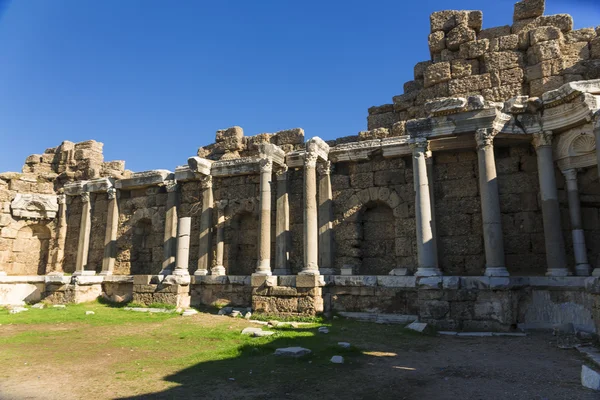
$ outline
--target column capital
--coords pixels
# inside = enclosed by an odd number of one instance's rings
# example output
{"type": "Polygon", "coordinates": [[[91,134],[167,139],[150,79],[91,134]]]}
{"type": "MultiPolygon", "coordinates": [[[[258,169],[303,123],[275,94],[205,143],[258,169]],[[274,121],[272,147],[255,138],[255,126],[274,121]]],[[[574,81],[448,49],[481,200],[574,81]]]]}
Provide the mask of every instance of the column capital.
{"type": "Polygon", "coordinates": [[[567,181],[577,180],[577,170],[574,168],[570,168],[572,169],[563,170],[562,172],[564,176],[567,181]]]}
{"type": "Polygon", "coordinates": [[[118,198],[119,194],[119,193],[116,188],[112,187],[107,190],[107,195],[109,200],[112,200],[118,198]]]}
{"type": "Polygon", "coordinates": [[[427,139],[425,138],[411,138],[408,143],[410,147],[413,152],[423,152],[423,153],[428,151],[428,146],[429,144],[427,139]]]}
{"type": "Polygon", "coordinates": [[[318,154],[314,152],[309,152],[305,153],[305,158],[304,162],[305,168],[316,168],[317,164],[318,156],[318,154]]]}
{"type": "Polygon", "coordinates": [[[482,149],[488,147],[492,147],[494,138],[498,133],[496,130],[487,128],[481,128],[476,130],[475,138],[477,145],[477,150],[482,149]]]}
{"type": "Polygon", "coordinates": [[[88,192],[84,192],[80,194],[80,198],[83,203],[89,203],[90,201],[90,193],[88,192]]]}
{"type": "Polygon", "coordinates": [[[176,180],[166,180],[165,182],[165,186],[168,193],[171,193],[177,191],[178,185],[178,184],[176,180]]]}
{"type": "Polygon", "coordinates": [[[212,176],[210,175],[205,175],[198,181],[200,181],[200,185],[201,189],[208,189],[212,188],[213,184],[212,176]]]}
{"type": "Polygon", "coordinates": [[[263,173],[272,172],[273,168],[273,160],[269,158],[264,158],[259,161],[260,172],[263,173]]]}
{"type": "Polygon", "coordinates": [[[60,194],[57,196],[58,204],[62,205],[66,204],[66,201],[67,199],[65,194],[60,194]]]}
{"type": "Polygon", "coordinates": [[[330,161],[326,161],[322,163],[319,163],[317,166],[317,171],[321,176],[326,175],[330,175],[332,166],[330,161]]]}
{"type": "Polygon", "coordinates": [[[218,210],[222,212],[226,207],[228,205],[228,201],[226,200],[220,200],[215,202],[215,205],[218,210]]]}
{"type": "Polygon", "coordinates": [[[287,180],[287,177],[288,167],[286,164],[275,170],[276,178],[278,180],[287,180]]]}
{"type": "Polygon", "coordinates": [[[551,131],[544,131],[546,132],[538,133],[534,133],[532,143],[533,145],[536,149],[540,147],[547,146],[552,146],[552,142],[553,134],[551,131]]]}

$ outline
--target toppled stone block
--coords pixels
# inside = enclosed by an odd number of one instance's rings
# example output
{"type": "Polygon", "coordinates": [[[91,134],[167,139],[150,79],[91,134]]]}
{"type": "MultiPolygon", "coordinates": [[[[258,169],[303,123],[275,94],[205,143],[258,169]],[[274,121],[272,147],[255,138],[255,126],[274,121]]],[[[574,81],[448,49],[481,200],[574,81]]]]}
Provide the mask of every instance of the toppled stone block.
{"type": "Polygon", "coordinates": [[[351,346],[351,344],[347,342],[338,342],[338,345],[343,348],[346,349],[350,348],[351,346]]]}
{"type": "Polygon", "coordinates": [[[273,353],[277,356],[299,357],[313,353],[312,352],[312,351],[308,349],[300,347],[290,347],[286,348],[282,348],[276,349],[275,353],[273,353]]]}
{"type": "MultiPolygon", "coordinates": [[[[451,64],[448,62],[441,62],[436,64],[430,65],[425,72],[424,77],[424,84],[425,88],[433,86],[439,83],[445,82],[451,79],[451,64]]],[[[396,103],[396,101],[393,102],[396,103]]]]}
{"type": "Polygon", "coordinates": [[[294,129],[284,130],[275,133],[275,143],[278,145],[292,144],[292,145],[304,143],[304,132],[302,128],[292,128],[294,129]]]}
{"type": "Polygon", "coordinates": [[[329,329],[326,327],[319,327],[318,330],[318,332],[323,334],[327,334],[329,333],[329,329]]]}
{"type": "Polygon", "coordinates": [[[461,44],[474,41],[476,40],[476,35],[475,31],[467,27],[463,26],[458,26],[450,31],[447,35],[446,40],[446,47],[450,50],[455,51],[459,50],[461,44]]]}
{"type": "Polygon", "coordinates": [[[344,358],[341,356],[331,356],[333,357],[329,360],[333,363],[336,364],[343,364],[344,362],[344,358]]]}
{"type": "Polygon", "coordinates": [[[358,136],[360,141],[379,139],[385,138],[390,136],[389,130],[385,128],[377,128],[372,130],[359,132],[358,136]]]}
{"type": "Polygon", "coordinates": [[[217,143],[221,149],[228,151],[238,151],[243,149],[243,138],[244,136],[242,127],[237,126],[236,126],[222,130],[218,130],[216,133],[216,145],[217,143]]]}
{"type": "Polygon", "coordinates": [[[581,382],[584,387],[588,388],[593,390],[600,391],[600,373],[593,369],[585,365],[582,365],[581,378],[581,382]]]}
{"type": "Polygon", "coordinates": [[[448,98],[432,100],[426,103],[425,104],[425,109],[428,114],[436,116],[439,115],[445,115],[454,113],[462,111],[466,108],[467,104],[467,99],[458,97],[456,98],[448,98]]]}
{"type": "Polygon", "coordinates": [[[428,327],[428,324],[415,321],[405,327],[407,329],[412,330],[416,332],[422,333],[425,332],[428,327]]]}
{"type": "Polygon", "coordinates": [[[523,0],[516,3],[514,7],[514,11],[513,20],[516,21],[525,20],[542,16],[544,12],[545,6],[545,0],[523,0]]]}

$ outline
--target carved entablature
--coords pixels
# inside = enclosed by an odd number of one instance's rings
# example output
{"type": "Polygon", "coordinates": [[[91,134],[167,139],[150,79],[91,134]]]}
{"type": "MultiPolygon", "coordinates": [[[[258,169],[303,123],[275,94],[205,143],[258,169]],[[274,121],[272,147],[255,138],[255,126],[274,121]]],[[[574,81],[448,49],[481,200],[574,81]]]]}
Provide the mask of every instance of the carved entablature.
{"type": "Polygon", "coordinates": [[[58,211],[58,196],[54,195],[34,194],[17,194],[11,204],[12,215],[19,218],[36,219],[54,219],[58,211]]]}
{"type": "Polygon", "coordinates": [[[331,148],[329,154],[329,159],[334,162],[354,161],[352,162],[369,160],[375,152],[381,152],[382,156],[386,158],[405,156],[412,153],[408,145],[410,137],[405,135],[401,136],[353,142],[341,144],[331,148]]]}
{"type": "Polygon", "coordinates": [[[165,170],[153,170],[142,172],[132,174],[130,178],[117,180],[114,186],[118,189],[129,190],[146,188],[152,186],[163,186],[167,180],[174,180],[174,175],[171,171],[165,170]]]}
{"type": "Polygon", "coordinates": [[[558,163],[559,169],[564,170],[574,168],[582,168],[597,165],[596,148],[596,143],[593,131],[593,126],[591,123],[583,126],[572,129],[559,135],[555,149],[554,156],[558,163]]]}

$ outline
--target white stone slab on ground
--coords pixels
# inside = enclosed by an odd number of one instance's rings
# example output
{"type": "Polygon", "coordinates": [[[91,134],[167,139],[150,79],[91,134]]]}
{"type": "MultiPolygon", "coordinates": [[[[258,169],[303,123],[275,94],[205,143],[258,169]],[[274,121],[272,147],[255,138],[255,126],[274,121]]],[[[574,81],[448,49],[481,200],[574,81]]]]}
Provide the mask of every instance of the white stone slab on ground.
{"type": "Polygon", "coordinates": [[[262,332],[262,330],[261,328],[247,327],[248,328],[244,328],[241,333],[243,335],[248,335],[253,336],[255,332],[262,332]]]}
{"type": "Polygon", "coordinates": [[[86,310],[85,315],[93,315],[96,313],[93,311],[87,311],[86,310]]]}
{"type": "Polygon", "coordinates": [[[253,335],[255,337],[266,337],[271,336],[275,334],[275,332],[271,331],[264,331],[260,330],[262,331],[255,331],[253,335]]]}
{"type": "Polygon", "coordinates": [[[351,344],[347,342],[338,342],[338,345],[343,348],[347,349],[351,347],[351,344]]]}
{"type": "Polygon", "coordinates": [[[426,323],[417,322],[415,321],[405,327],[407,329],[412,330],[417,332],[422,333],[427,329],[428,324],[426,323]]]}
{"type": "Polygon", "coordinates": [[[43,303],[37,303],[33,305],[32,304],[31,308],[36,309],[43,309],[45,307],[43,303]]]}
{"type": "Polygon", "coordinates": [[[584,387],[598,391],[600,391],[600,373],[589,367],[583,364],[581,374],[581,382],[584,387]]]}
{"type": "Polygon", "coordinates": [[[460,332],[459,331],[458,336],[463,337],[491,337],[493,336],[492,332],[460,332]]]}
{"type": "Polygon", "coordinates": [[[182,316],[192,316],[198,314],[198,311],[194,309],[186,309],[182,314],[182,316]]]}
{"type": "Polygon", "coordinates": [[[341,356],[333,356],[330,361],[333,363],[338,364],[343,364],[344,362],[344,358],[341,356]]]}
{"type": "Polygon", "coordinates": [[[319,327],[318,330],[319,333],[327,334],[329,333],[329,329],[326,327],[319,327]]]}
{"type": "Polygon", "coordinates": [[[276,349],[275,353],[273,353],[277,356],[299,357],[312,353],[312,351],[308,349],[300,347],[289,347],[287,348],[282,348],[276,349]]]}

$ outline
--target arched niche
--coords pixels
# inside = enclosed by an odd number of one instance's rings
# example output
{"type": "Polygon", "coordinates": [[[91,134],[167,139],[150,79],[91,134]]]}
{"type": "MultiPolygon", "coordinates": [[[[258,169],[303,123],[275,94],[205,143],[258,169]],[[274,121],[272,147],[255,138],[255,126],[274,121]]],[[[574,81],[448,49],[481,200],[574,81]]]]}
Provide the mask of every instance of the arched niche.
{"type": "Polygon", "coordinates": [[[39,224],[25,225],[17,232],[17,236],[13,242],[12,253],[12,261],[11,274],[18,275],[45,275],[47,267],[49,256],[51,232],[47,226],[39,224]]]}

